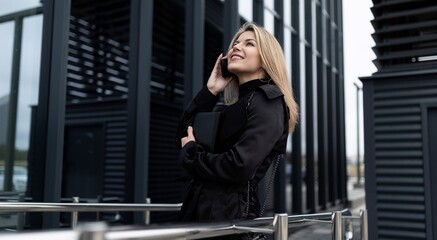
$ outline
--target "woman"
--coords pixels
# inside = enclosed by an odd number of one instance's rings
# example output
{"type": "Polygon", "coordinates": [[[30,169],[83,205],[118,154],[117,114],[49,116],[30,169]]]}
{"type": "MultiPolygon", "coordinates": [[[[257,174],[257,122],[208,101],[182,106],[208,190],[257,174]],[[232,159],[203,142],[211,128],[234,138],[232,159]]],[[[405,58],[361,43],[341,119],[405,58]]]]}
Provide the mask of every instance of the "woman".
{"type": "Polygon", "coordinates": [[[228,60],[228,70],[235,75],[224,79],[221,73],[221,64],[222,54],[218,58],[206,86],[195,97],[183,114],[179,126],[179,136],[181,140],[181,158],[182,166],[192,178],[192,183],[183,204],[180,216],[182,221],[198,221],[244,219],[260,217],[260,203],[255,191],[259,182],[264,176],[270,165],[278,155],[285,153],[288,133],[294,129],[298,116],[298,109],[293,97],[287,74],[284,56],[281,47],[275,38],[263,28],[251,23],[246,23],[235,35],[225,56],[228,60]],[[204,147],[197,143],[193,133],[194,129],[190,126],[196,113],[212,111],[222,90],[227,105],[223,110],[217,140],[218,149],[215,153],[207,152],[204,147]]]}

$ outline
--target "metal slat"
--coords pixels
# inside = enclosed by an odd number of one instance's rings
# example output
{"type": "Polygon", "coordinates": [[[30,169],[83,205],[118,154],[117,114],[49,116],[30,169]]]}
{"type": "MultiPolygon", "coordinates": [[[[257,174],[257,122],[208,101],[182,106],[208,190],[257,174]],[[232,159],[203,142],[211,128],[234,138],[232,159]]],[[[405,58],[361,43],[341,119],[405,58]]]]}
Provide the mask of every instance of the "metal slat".
{"type": "Polygon", "coordinates": [[[406,184],[413,185],[418,184],[423,185],[424,181],[423,178],[417,177],[414,178],[406,176],[400,177],[386,177],[378,176],[376,180],[377,185],[380,184],[406,184]]]}
{"type": "Polygon", "coordinates": [[[379,133],[384,134],[382,133],[399,132],[416,132],[421,131],[421,125],[417,124],[403,125],[405,124],[395,124],[391,125],[381,125],[375,126],[375,133],[379,133]]]}
{"type": "Polygon", "coordinates": [[[421,168],[398,168],[392,167],[390,168],[379,168],[376,170],[376,174],[377,176],[381,175],[386,176],[394,176],[392,175],[400,176],[398,175],[407,176],[416,176],[423,175],[423,169],[421,168]]]}
{"type": "Polygon", "coordinates": [[[381,220],[378,221],[378,222],[381,227],[392,228],[397,228],[410,229],[414,230],[425,231],[426,229],[426,228],[425,224],[421,223],[404,222],[400,221],[381,220]]]}
{"type": "MultiPolygon", "coordinates": [[[[410,186],[392,186],[386,185],[388,186],[379,185],[381,186],[377,186],[376,189],[378,192],[393,193],[401,193],[399,194],[406,193],[419,193],[423,194],[424,192],[424,187],[410,186]]],[[[398,208],[402,206],[405,207],[409,207],[405,205],[400,205],[394,206],[396,205],[391,206],[390,204],[382,204],[377,207],[380,207],[382,209],[386,207],[394,208],[398,208]]],[[[420,209],[424,210],[424,206],[422,205],[417,205],[418,207],[420,206],[420,209]]]]}

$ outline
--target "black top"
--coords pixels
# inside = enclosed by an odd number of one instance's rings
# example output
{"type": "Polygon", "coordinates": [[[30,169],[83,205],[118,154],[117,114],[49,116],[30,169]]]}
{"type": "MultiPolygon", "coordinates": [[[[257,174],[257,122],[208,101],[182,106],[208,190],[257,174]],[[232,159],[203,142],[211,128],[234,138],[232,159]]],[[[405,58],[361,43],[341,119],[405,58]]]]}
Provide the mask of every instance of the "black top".
{"type": "MultiPolygon", "coordinates": [[[[240,85],[239,90],[239,100],[235,103],[226,107],[223,111],[217,141],[219,147],[217,153],[209,153],[199,144],[195,142],[189,142],[181,150],[180,159],[183,167],[194,180],[183,206],[180,218],[187,221],[200,220],[226,220],[240,218],[248,218],[257,217],[259,212],[259,202],[257,196],[253,193],[259,181],[265,174],[271,163],[278,154],[285,153],[288,133],[288,112],[281,92],[272,82],[267,81],[253,80],[240,85]],[[250,202],[249,215],[247,211],[247,195],[249,191],[250,202]]],[[[196,112],[212,111],[218,99],[205,86],[196,96],[182,115],[179,127],[177,140],[180,144],[180,138],[186,135],[186,128],[191,124],[196,112]]]]}

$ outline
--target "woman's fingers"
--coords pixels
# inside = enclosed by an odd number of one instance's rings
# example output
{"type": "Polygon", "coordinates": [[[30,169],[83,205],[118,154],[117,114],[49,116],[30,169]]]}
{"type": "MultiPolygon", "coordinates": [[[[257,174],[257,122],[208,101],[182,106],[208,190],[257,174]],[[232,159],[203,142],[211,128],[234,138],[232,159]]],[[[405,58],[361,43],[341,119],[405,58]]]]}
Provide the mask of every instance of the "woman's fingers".
{"type": "Polygon", "coordinates": [[[186,144],[191,141],[195,141],[195,138],[193,133],[193,129],[190,125],[187,130],[187,134],[189,134],[185,137],[181,138],[181,146],[184,147],[185,145],[186,144]]]}
{"type": "Polygon", "coordinates": [[[192,126],[189,126],[187,130],[188,136],[190,138],[194,139],[193,130],[192,126]]]}

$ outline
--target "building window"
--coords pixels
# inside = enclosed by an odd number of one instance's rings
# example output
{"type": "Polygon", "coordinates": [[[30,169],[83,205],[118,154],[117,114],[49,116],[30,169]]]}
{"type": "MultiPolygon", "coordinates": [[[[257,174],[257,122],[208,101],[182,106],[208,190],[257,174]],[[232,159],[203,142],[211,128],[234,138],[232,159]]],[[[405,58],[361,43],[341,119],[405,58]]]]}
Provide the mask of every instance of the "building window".
{"type": "Polygon", "coordinates": [[[253,2],[250,0],[242,0],[238,1],[239,14],[247,21],[249,22],[253,21],[253,2]]]}
{"type": "Polygon", "coordinates": [[[40,0],[34,1],[25,1],[5,2],[0,10],[0,15],[2,19],[0,23],[0,36],[2,36],[2,47],[0,50],[0,82],[0,103],[0,191],[25,191],[27,183],[27,163],[30,137],[32,114],[32,107],[37,105],[38,101],[39,78],[42,34],[42,24],[43,20],[40,0]]]}

